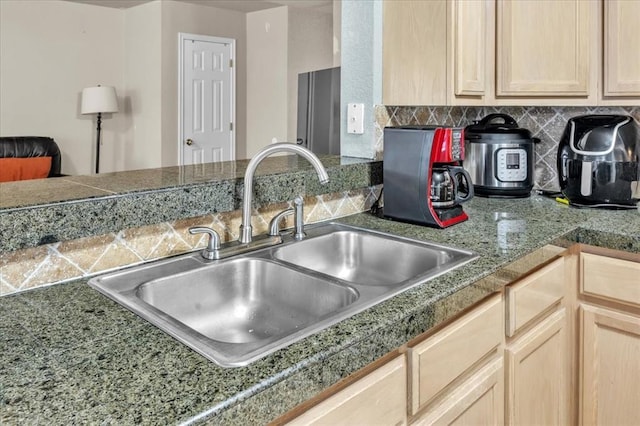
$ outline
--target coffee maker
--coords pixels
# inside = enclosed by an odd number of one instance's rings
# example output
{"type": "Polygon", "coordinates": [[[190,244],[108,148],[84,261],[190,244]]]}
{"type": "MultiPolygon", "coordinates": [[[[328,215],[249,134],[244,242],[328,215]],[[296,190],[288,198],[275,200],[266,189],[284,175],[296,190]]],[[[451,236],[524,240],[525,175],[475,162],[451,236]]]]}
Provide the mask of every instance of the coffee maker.
{"type": "Polygon", "coordinates": [[[383,173],[384,191],[383,215],[388,218],[440,228],[444,228],[469,219],[460,204],[473,198],[473,187],[470,176],[460,165],[464,157],[464,129],[438,126],[403,126],[399,127],[385,127],[384,133],[383,173]]]}

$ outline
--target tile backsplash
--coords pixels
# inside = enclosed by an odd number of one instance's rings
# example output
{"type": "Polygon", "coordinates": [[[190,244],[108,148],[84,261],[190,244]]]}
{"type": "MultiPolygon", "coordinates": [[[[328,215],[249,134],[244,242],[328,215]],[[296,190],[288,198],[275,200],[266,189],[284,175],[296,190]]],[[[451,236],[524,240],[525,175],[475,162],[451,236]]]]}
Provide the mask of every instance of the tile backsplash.
{"type": "MultiPolygon", "coordinates": [[[[241,217],[241,210],[230,211],[125,230],[119,232],[45,245],[1,254],[0,259],[0,295],[6,295],[38,287],[90,276],[156,259],[188,252],[205,246],[206,239],[204,235],[190,235],[187,229],[192,226],[210,226],[220,234],[223,243],[237,239],[241,217]]],[[[341,217],[369,210],[381,191],[379,186],[336,193],[305,197],[305,223],[312,223],[341,217]]],[[[254,234],[266,233],[269,220],[281,210],[291,207],[291,203],[275,203],[253,210],[252,223],[254,234]]],[[[287,227],[293,226],[292,218],[288,217],[287,227]]]]}
{"type": "Polygon", "coordinates": [[[534,137],[540,138],[541,142],[536,145],[535,188],[554,190],[559,190],[556,166],[556,159],[557,147],[568,119],[575,116],[590,114],[614,114],[631,115],[640,123],[640,106],[624,107],[549,107],[541,106],[522,107],[516,106],[494,107],[483,106],[473,107],[458,106],[450,107],[440,107],[424,106],[416,107],[394,106],[376,106],[375,110],[376,150],[376,157],[382,160],[383,144],[383,129],[387,126],[410,125],[434,125],[438,124],[463,127],[491,113],[503,113],[512,116],[517,122],[520,127],[529,129],[534,137]]]}

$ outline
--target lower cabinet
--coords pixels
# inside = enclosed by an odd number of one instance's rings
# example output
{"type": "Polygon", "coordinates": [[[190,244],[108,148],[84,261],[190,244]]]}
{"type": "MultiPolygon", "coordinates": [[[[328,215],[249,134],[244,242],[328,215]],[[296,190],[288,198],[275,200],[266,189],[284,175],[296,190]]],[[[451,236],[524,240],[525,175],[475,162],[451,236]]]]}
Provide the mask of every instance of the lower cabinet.
{"type": "Polygon", "coordinates": [[[486,426],[504,424],[504,412],[503,408],[504,402],[504,378],[503,359],[500,357],[491,361],[448,394],[446,398],[413,420],[412,425],[481,425],[486,426]]]}
{"type": "Polygon", "coordinates": [[[405,355],[401,355],[387,363],[324,400],[303,413],[287,424],[294,425],[403,425],[407,423],[407,412],[406,408],[407,394],[407,386],[406,382],[407,374],[405,355]]]}
{"type": "Polygon", "coordinates": [[[575,246],[573,249],[551,259],[507,285],[501,293],[492,295],[452,321],[415,339],[380,361],[285,415],[274,423],[349,425],[503,425],[640,425],[640,277],[640,255],[575,246]]]}
{"type": "Polygon", "coordinates": [[[507,424],[516,425],[569,425],[569,414],[570,380],[567,362],[568,356],[567,321],[565,309],[560,309],[505,349],[506,377],[506,400],[507,424]]]}
{"type": "Polygon", "coordinates": [[[580,398],[580,423],[584,425],[640,425],[640,256],[636,256],[629,260],[583,252],[581,256],[581,270],[579,324],[579,341],[580,365],[579,376],[580,398]]]}
{"type": "Polygon", "coordinates": [[[608,309],[582,304],[580,311],[580,327],[582,332],[581,353],[581,425],[640,425],[640,316],[625,314],[608,309]]]}

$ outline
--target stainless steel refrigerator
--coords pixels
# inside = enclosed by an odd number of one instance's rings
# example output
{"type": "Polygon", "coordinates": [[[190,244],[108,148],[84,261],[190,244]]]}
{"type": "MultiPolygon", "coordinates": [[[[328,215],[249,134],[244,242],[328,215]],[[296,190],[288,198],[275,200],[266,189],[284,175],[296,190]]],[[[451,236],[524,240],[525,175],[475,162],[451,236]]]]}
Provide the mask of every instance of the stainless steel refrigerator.
{"type": "Polygon", "coordinates": [[[298,79],[298,106],[297,143],[309,149],[316,154],[340,154],[340,67],[299,74],[298,79]]]}

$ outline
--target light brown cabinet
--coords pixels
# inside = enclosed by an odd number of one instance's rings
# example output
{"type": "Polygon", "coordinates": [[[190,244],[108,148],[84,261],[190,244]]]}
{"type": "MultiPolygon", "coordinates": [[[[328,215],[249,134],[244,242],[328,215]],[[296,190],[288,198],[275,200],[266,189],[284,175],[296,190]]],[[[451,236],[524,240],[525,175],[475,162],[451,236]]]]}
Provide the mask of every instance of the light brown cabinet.
{"type": "Polygon", "coordinates": [[[640,260],[637,255],[635,261],[587,253],[581,253],[581,300],[579,312],[579,345],[580,423],[584,425],[637,425],[640,421],[640,405],[638,401],[640,390],[640,260]]]}
{"type": "Polygon", "coordinates": [[[479,363],[492,357],[502,357],[501,350],[503,339],[503,305],[501,295],[496,295],[473,310],[436,333],[417,343],[410,343],[409,352],[411,385],[410,394],[411,415],[416,415],[423,410],[427,409],[427,417],[431,417],[433,411],[443,411],[437,404],[443,399],[451,400],[451,394],[466,394],[466,387],[475,387],[477,380],[461,384],[469,375],[473,375],[479,363]]]}
{"type": "Polygon", "coordinates": [[[604,96],[613,98],[640,97],[640,51],[638,30],[640,26],[640,1],[620,0],[606,0],[604,4],[604,92],[604,96]]]}
{"type": "Polygon", "coordinates": [[[446,65],[446,32],[442,30],[446,18],[447,0],[422,1],[402,0],[384,1],[383,8],[384,19],[383,26],[383,103],[387,105],[444,105],[446,101],[447,72],[446,65]]]}
{"type": "Polygon", "coordinates": [[[506,285],[501,293],[490,296],[459,317],[421,336],[344,382],[336,389],[327,391],[310,403],[295,409],[286,418],[295,418],[292,424],[366,424],[465,425],[535,424],[636,425],[640,419],[640,406],[637,402],[640,388],[640,255],[576,245],[567,251],[550,245],[517,261],[502,270],[507,276],[517,274],[521,277],[506,285]]]}
{"type": "Polygon", "coordinates": [[[633,0],[574,0],[552,1],[526,0],[437,0],[423,1],[385,0],[383,10],[383,105],[398,105],[636,105],[640,97],[640,51],[637,47],[637,29],[640,24],[640,2],[633,0]]]}
{"type": "Polygon", "coordinates": [[[597,27],[598,1],[570,0],[556,1],[520,0],[518,1],[497,1],[496,38],[496,95],[500,97],[505,96],[584,97],[596,95],[597,50],[598,32],[597,27]]]}
{"type": "Polygon", "coordinates": [[[564,308],[555,312],[515,342],[507,347],[505,351],[506,377],[506,400],[507,424],[518,425],[569,425],[570,373],[568,366],[568,344],[566,311],[564,308]]]}
{"type": "Polygon", "coordinates": [[[288,425],[353,425],[357,424],[368,425],[402,425],[407,423],[407,416],[406,405],[407,397],[406,393],[407,387],[406,380],[407,374],[405,357],[401,355],[390,361],[314,406],[289,422],[288,425]]]}

